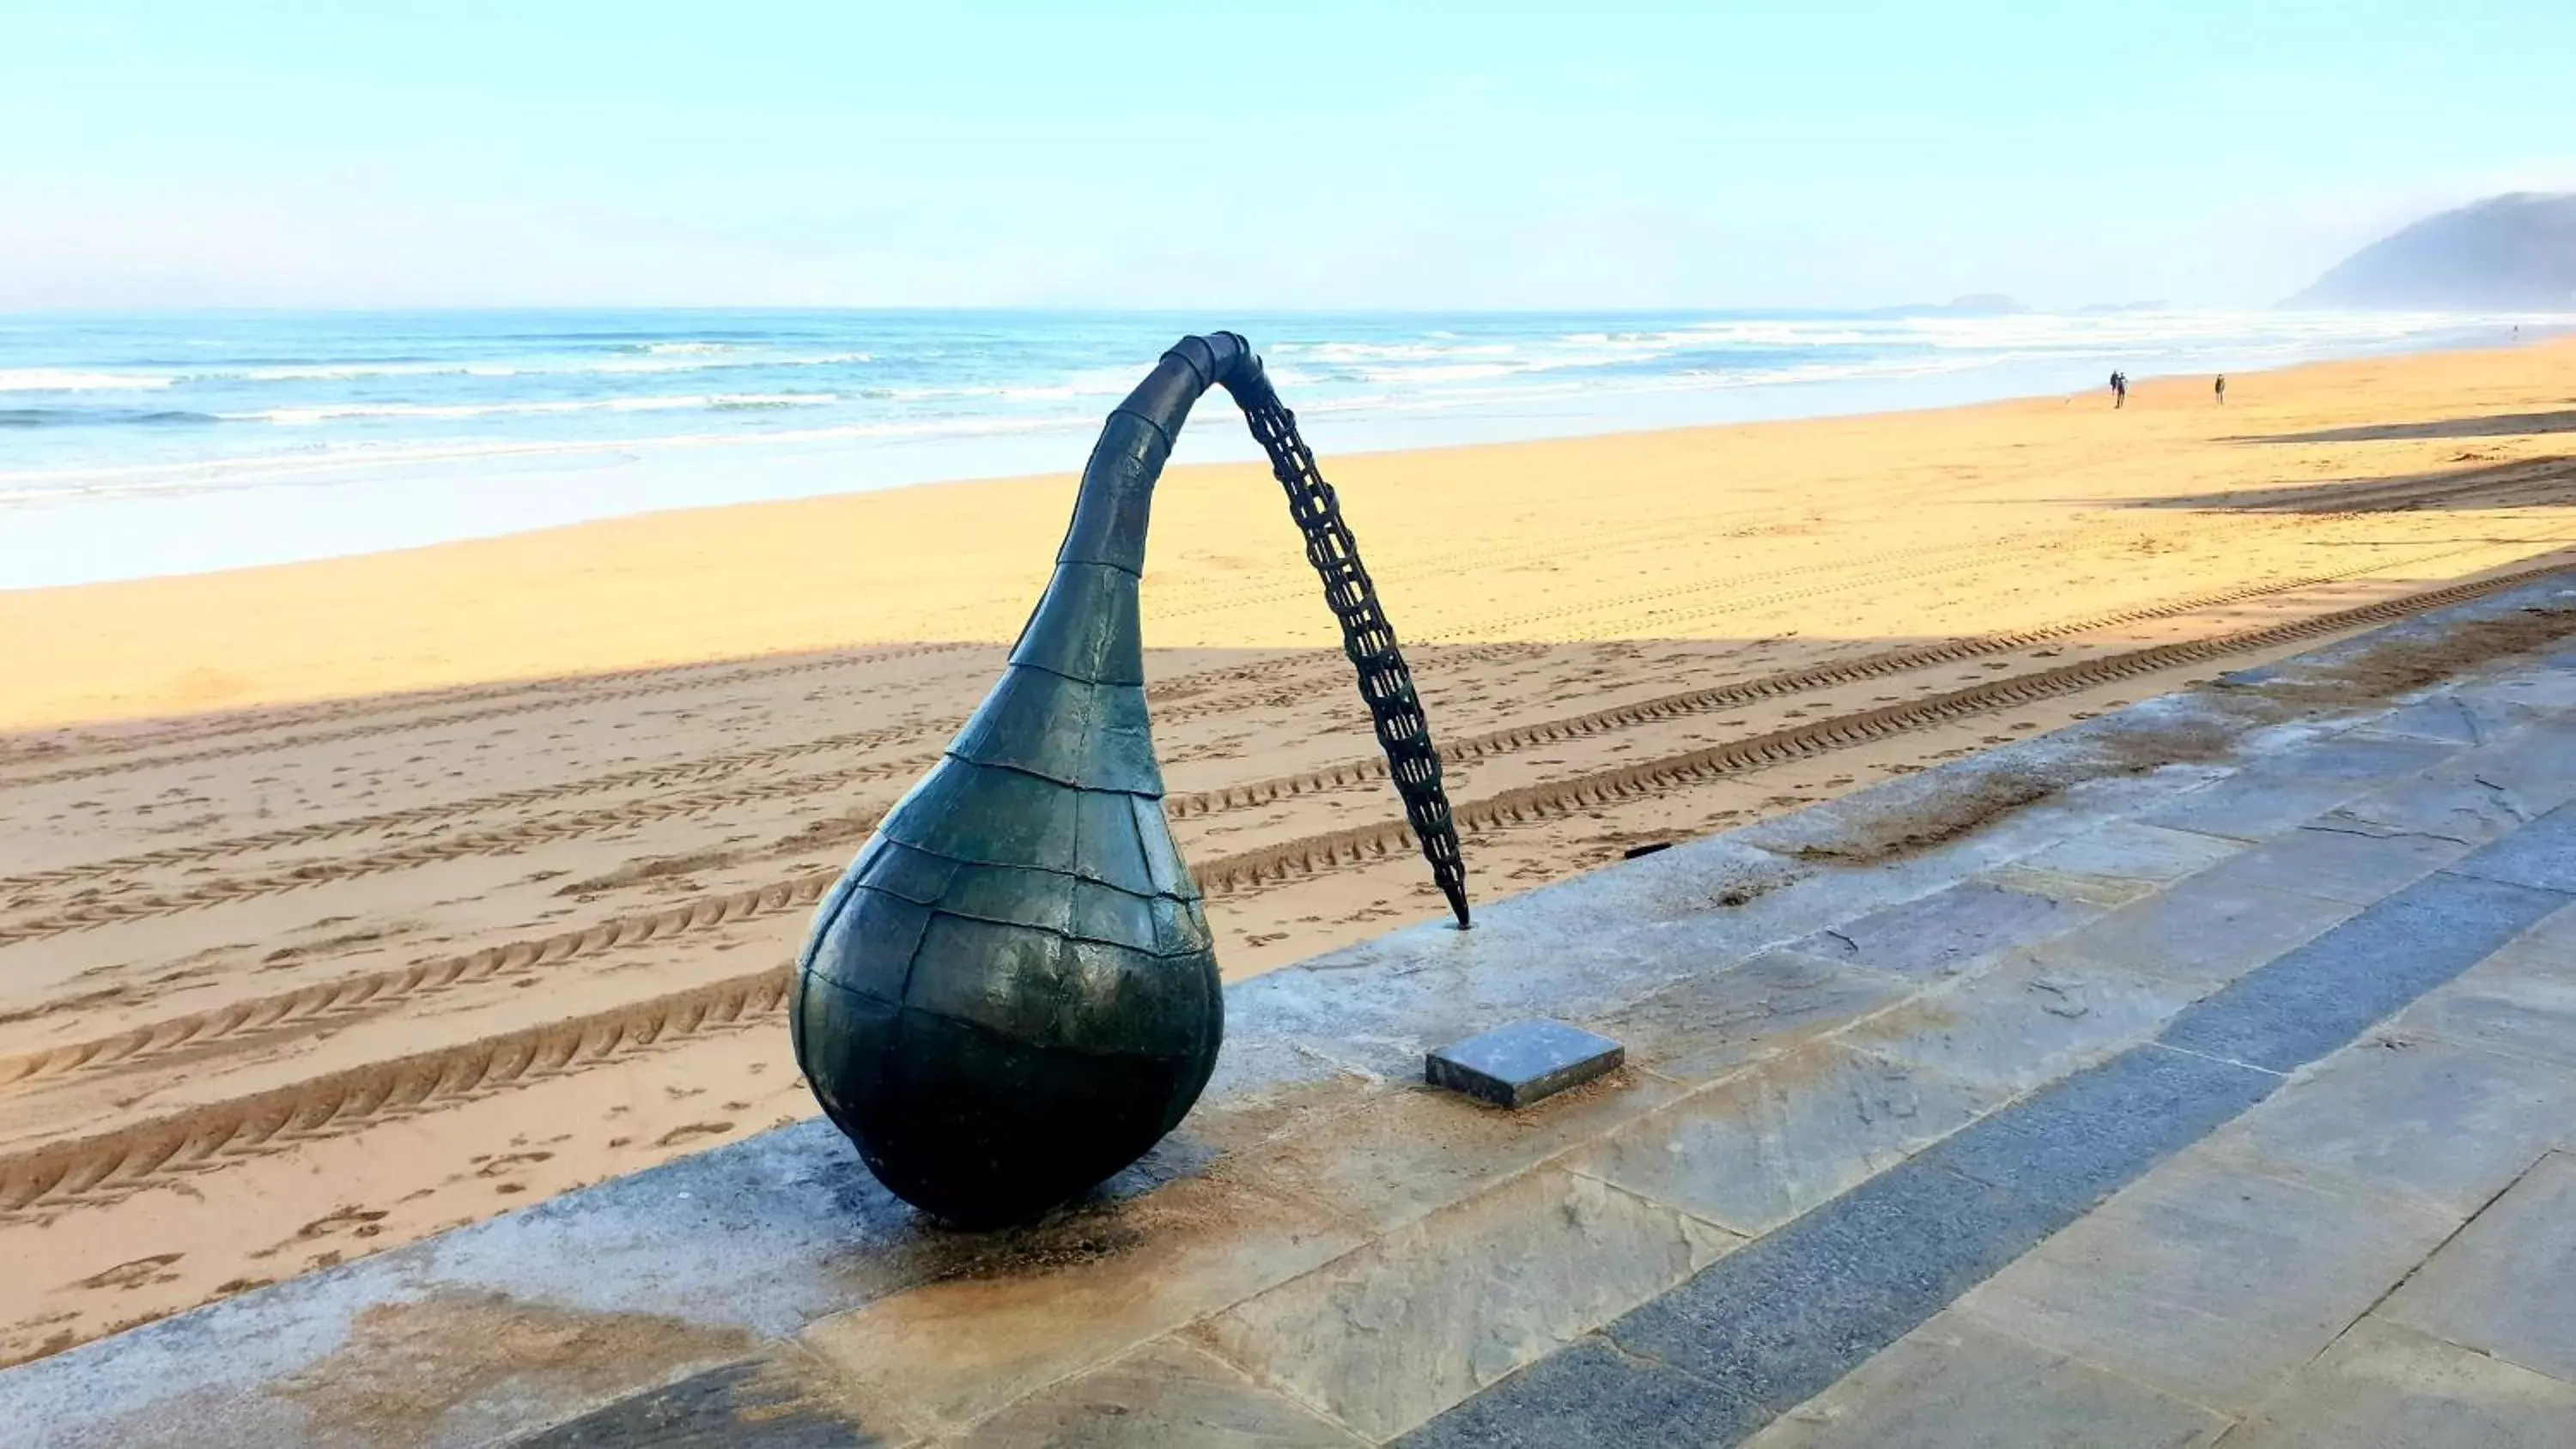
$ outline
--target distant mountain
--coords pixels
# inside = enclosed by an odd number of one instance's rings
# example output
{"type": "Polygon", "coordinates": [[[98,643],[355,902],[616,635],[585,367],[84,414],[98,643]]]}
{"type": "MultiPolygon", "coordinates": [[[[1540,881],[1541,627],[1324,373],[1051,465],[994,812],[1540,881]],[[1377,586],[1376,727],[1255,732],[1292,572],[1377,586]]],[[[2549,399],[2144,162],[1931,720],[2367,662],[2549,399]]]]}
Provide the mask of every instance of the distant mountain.
{"type": "Polygon", "coordinates": [[[2378,309],[2491,309],[2576,311],[2576,194],[2515,193],[2494,197],[2419,221],[2353,254],[2286,305],[2378,309]]]}
{"type": "Polygon", "coordinates": [[[1975,315],[1995,316],[2019,314],[2030,311],[2028,306],[2010,295],[1999,293],[1976,293],[1958,296],[1938,310],[1975,315]]]}
{"type": "Polygon", "coordinates": [[[1916,302],[1859,310],[1858,316],[1902,317],[1944,313],[1977,316],[2005,316],[2033,311],[2028,305],[2009,295],[2000,293],[1977,293],[1958,296],[1946,303],[1916,302]]]}

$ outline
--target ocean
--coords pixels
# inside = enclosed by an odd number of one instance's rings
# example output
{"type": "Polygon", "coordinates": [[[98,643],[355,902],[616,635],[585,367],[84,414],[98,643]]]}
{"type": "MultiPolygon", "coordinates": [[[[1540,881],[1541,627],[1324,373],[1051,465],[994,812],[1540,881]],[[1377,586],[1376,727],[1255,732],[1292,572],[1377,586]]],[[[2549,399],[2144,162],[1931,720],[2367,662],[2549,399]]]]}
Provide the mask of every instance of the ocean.
{"type": "MultiPolygon", "coordinates": [[[[343,555],[661,509],[1079,468],[1102,416],[1180,333],[1227,325],[1251,337],[1323,462],[1358,451],[1890,409],[2098,389],[2114,367],[2135,375],[2243,372],[2314,359],[2488,343],[2559,319],[2429,313],[2225,312],[2150,308],[1994,315],[1937,307],[1866,312],[1238,315],[968,311],[658,311],[59,315],[0,316],[0,589],[49,586],[343,555]]],[[[1221,400],[1183,438],[1176,461],[1236,460],[1258,455],[1221,400]]]]}

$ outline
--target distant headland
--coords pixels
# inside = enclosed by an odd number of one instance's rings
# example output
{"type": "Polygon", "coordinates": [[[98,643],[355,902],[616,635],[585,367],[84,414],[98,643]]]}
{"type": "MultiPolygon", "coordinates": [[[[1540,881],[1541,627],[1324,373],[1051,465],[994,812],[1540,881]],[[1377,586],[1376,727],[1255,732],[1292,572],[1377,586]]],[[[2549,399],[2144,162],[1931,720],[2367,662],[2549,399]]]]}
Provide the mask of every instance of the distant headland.
{"type": "Polygon", "coordinates": [[[2576,311],[2576,193],[2512,193],[2489,198],[2414,223],[2356,252],[2286,304],[2291,306],[2381,309],[2494,309],[2576,311]]]}

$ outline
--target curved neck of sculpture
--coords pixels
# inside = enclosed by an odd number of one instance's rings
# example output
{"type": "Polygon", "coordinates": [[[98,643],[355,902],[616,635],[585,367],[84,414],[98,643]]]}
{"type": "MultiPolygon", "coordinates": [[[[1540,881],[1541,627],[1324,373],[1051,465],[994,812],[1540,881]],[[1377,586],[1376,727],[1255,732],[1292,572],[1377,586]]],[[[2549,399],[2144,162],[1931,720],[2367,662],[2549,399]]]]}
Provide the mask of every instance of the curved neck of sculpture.
{"type": "Polygon", "coordinates": [[[1110,415],[1086,466],[1052,579],[1011,654],[1011,660],[1083,681],[1142,684],[1142,665],[1136,585],[1143,568],[1153,488],[1193,404],[1211,385],[1256,386],[1260,367],[1244,339],[1232,333],[1186,337],[1163,355],[1157,367],[1110,415]]]}

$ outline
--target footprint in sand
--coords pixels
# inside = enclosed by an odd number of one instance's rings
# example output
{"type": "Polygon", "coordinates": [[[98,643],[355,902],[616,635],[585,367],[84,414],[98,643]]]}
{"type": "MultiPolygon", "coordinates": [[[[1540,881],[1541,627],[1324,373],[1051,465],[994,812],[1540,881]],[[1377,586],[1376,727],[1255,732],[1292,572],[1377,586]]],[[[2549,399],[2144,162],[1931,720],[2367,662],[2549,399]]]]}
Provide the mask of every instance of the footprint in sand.
{"type": "Polygon", "coordinates": [[[718,1135],[732,1131],[735,1124],[729,1121],[684,1124],[672,1129],[655,1141],[656,1147],[669,1147],[696,1137],[718,1135]]]}
{"type": "Polygon", "coordinates": [[[113,1288],[128,1290],[176,1281],[179,1275],[161,1271],[180,1260],[185,1254],[174,1252],[145,1257],[120,1264],[78,1281],[73,1286],[85,1289],[113,1288]]]}
{"type": "Polygon", "coordinates": [[[297,1230],[295,1239],[308,1240],[346,1229],[352,1237],[364,1238],[376,1236],[382,1231],[379,1225],[388,1215],[386,1211],[347,1206],[336,1209],[331,1213],[307,1223],[297,1230]]]}

